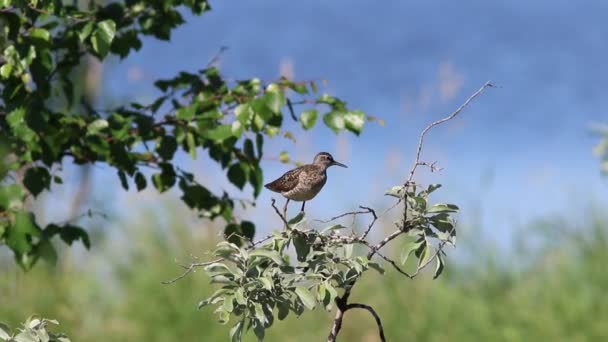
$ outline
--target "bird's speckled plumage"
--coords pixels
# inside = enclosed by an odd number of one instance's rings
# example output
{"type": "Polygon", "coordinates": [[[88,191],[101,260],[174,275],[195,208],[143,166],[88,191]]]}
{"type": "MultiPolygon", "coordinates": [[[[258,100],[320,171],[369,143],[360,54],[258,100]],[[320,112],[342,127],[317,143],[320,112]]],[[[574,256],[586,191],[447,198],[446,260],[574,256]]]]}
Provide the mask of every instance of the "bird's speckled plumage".
{"type": "MultiPolygon", "coordinates": [[[[328,167],[334,165],[346,167],[346,165],[336,162],[330,154],[326,152],[321,152],[316,155],[312,164],[303,165],[287,172],[276,180],[265,185],[267,189],[281,194],[289,200],[300,201],[304,202],[312,199],[318,194],[325,184],[327,180],[327,175],[326,171],[328,167]]],[[[302,210],[305,208],[303,202],[302,210]]]]}

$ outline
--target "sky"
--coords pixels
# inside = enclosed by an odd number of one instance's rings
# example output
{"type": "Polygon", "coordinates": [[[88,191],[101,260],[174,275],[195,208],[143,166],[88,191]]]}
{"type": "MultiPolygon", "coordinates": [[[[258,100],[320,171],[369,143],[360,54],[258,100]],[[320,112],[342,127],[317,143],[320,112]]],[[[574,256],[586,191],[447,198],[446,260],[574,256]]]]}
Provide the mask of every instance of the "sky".
{"type": "MultiPolygon", "coordinates": [[[[392,204],[383,194],[386,189],[404,181],[413,160],[419,132],[429,123],[449,114],[489,79],[499,87],[489,89],[454,120],[429,132],[421,160],[438,163],[443,171],[431,174],[421,168],[417,179],[423,183],[442,183],[444,187],[434,200],[458,203],[462,210],[460,221],[484,232],[492,241],[515,235],[516,226],[551,214],[565,215],[576,220],[589,206],[606,207],[607,181],[600,176],[598,159],[591,152],[598,139],[590,133],[591,123],[608,122],[608,101],[604,85],[608,70],[608,27],[605,23],[608,1],[590,1],[495,1],[479,0],[455,2],[446,0],[369,2],[344,0],[293,2],[273,0],[261,2],[212,1],[213,10],[201,17],[186,16],[187,23],[175,31],[169,43],[146,38],[142,50],[124,60],[112,59],[103,65],[103,83],[99,98],[111,98],[115,101],[149,101],[159,95],[151,85],[155,79],[171,77],[181,70],[192,71],[204,67],[223,45],[229,49],[221,55],[220,68],[224,77],[275,79],[283,72],[301,80],[327,80],[323,91],[342,97],[353,107],[385,120],[384,126],[369,122],[360,137],[345,133],[337,135],[321,125],[306,133],[292,123],[297,143],[279,137],[266,144],[266,157],[278,156],[281,151],[288,151],[295,160],[308,162],[320,151],[327,151],[350,168],[328,170],[329,181],[320,195],[307,205],[311,217],[326,218],[365,204],[382,209],[392,204]]],[[[112,169],[103,166],[94,168],[96,193],[114,199],[117,207],[132,201],[134,193],[124,194],[112,169]]],[[[212,189],[236,191],[221,180],[221,170],[205,157],[194,162],[183,158],[212,189]]],[[[258,207],[241,214],[250,220],[276,222],[267,203],[277,195],[264,190],[258,207]]],[[[278,177],[291,167],[271,160],[263,160],[265,182],[278,177]]]]}

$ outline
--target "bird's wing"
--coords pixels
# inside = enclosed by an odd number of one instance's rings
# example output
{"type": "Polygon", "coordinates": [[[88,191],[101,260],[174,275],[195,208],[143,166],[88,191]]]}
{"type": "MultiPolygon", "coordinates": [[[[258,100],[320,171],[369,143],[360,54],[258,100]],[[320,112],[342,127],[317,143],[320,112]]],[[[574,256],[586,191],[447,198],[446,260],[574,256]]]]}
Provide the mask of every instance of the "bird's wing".
{"type": "Polygon", "coordinates": [[[277,192],[284,192],[294,188],[297,184],[299,180],[299,176],[302,170],[302,167],[298,167],[287,172],[283,175],[277,179],[265,185],[266,188],[272,191],[277,192]]]}

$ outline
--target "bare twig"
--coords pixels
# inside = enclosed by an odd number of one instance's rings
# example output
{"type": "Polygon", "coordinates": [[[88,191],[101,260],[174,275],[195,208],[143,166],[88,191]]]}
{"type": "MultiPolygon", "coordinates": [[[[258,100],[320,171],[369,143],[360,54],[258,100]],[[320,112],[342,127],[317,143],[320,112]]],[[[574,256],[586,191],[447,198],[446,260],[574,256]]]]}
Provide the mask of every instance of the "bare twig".
{"type": "MultiPolygon", "coordinates": [[[[185,269],[183,273],[176,277],[170,280],[162,282],[162,284],[171,284],[183,278],[190,273],[194,271],[195,268],[200,267],[208,266],[208,265],[226,260],[225,258],[219,258],[214,260],[205,262],[196,263],[192,263],[189,265],[178,265],[185,269]]],[[[256,246],[272,238],[272,235],[269,235],[255,242],[250,242],[251,244],[247,249],[251,249],[256,246]]]]}
{"type": "Polygon", "coordinates": [[[361,214],[366,214],[374,212],[373,210],[367,207],[361,206],[358,207],[366,210],[364,211],[353,211],[345,213],[338,215],[326,220],[322,220],[316,219],[314,221],[322,223],[328,223],[336,220],[343,217],[352,215],[355,216],[361,214]]]}
{"type": "Polygon", "coordinates": [[[199,263],[191,263],[191,264],[187,266],[183,265],[179,265],[184,268],[185,268],[185,271],[180,275],[170,280],[162,282],[162,284],[166,284],[165,285],[174,283],[179,280],[183,278],[196,269],[194,268],[207,266],[214,263],[223,261],[224,259],[225,258],[221,258],[210,261],[199,263]]]}
{"type": "Polygon", "coordinates": [[[285,225],[285,228],[288,229],[289,229],[289,225],[284,215],[281,214],[279,210],[275,205],[276,201],[273,197],[271,200],[271,204],[277,214],[281,219],[285,225]]]}
{"type": "Polygon", "coordinates": [[[456,117],[462,110],[468,106],[470,102],[483,93],[484,90],[489,87],[496,87],[488,80],[482,87],[473,94],[459,107],[453,112],[449,115],[428,125],[421,133],[419,139],[415,160],[413,164],[412,168],[409,173],[406,183],[410,183],[413,178],[416,168],[420,165],[420,157],[423,146],[425,136],[430,129],[434,127],[450,120],[456,117]]]}
{"type": "Polygon", "coordinates": [[[357,303],[351,303],[346,306],[346,310],[344,311],[351,309],[358,308],[367,310],[374,318],[378,327],[378,331],[380,339],[383,342],[387,341],[386,340],[384,333],[383,325],[382,324],[379,316],[374,309],[370,306],[365,304],[357,303]]]}
{"type": "Polygon", "coordinates": [[[367,259],[371,259],[376,252],[382,248],[391,241],[398,237],[400,235],[404,233],[404,231],[402,230],[397,230],[390,234],[377,244],[371,248],[367,255],[367,259]]]}
{"type": "Polygon", "coordinates": [[[371,230],[376,221],[377,221],[378,217],[373,209],[372,209],[368,207],[360,206],[360,208],[368,210],[368,212],[372,214],[373,218],[373,219],[368,226],[367,230],[364,233],[361,237],[362,240],[364,240],[367,236],[371,230]]]}

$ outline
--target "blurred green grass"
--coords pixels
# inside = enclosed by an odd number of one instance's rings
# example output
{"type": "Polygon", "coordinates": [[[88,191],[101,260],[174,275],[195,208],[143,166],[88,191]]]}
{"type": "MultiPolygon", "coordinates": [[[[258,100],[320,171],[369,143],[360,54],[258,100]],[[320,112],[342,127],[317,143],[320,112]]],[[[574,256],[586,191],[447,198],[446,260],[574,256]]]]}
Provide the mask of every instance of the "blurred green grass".
{"type": "MultiPolygon", "coordinates": [[[[537,252],[526,256],[499,255],[490,249],[479,252],[474,261],[463,264],[449,257],[446,274],[433,282],[428,274],[412,281],[390,271],[383,278],[372,272],[357,285],[350,300],[373,305],[382,317],[388,341],[602,341],[608,339],[608,301],[605,291],[608,287],[608,232],[604,220],[598,218],[581,229],[567,229],[567,224],[557,219],[553,224],[539,224],[538,235],[545,236],[549,248],[534,247],[537,252]],[[567,230],[569,234],[554,234],[558,228],[567,230]]],[[[203,257],[213,244],[214,227],[197,227],[194,231],[187,219],[168,210],[121,222],[125,236],[103,239],[89,252],[62,250],[59,264],[54,267],[42,264],[26,274],[14,268],[8,259],[0,269],[0,320],[15,326],[33,313],[59,320],[61,326],[56,330],[65,332],[75,341],[227,341],[229,326],[217,324],[210,307],[197,312],[196,303],[213,292],[203,272],[195,273],[172,285],[160,284],[181,272],[174,259],[188,262],[191,253],[203,257]],[[166,221],[170,217],[170,229],[156,222],[166,221]]],[[[285,322],[277,321],[267,333],[267,341],[323,341],[326,337],[333,315],[317,309],[298,318],[291,315],[285,322]]],[[[354,310],[347,313],[340,341],[378,341],[376,326],[366,312],[354,310]]],[[[460,240],[458,248],[466,248],[467,241],[460,240]]],[[[252,333],[246,340],[254,341],[252,333]]]]}

